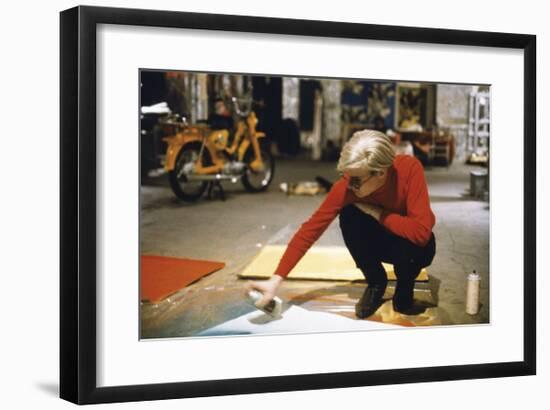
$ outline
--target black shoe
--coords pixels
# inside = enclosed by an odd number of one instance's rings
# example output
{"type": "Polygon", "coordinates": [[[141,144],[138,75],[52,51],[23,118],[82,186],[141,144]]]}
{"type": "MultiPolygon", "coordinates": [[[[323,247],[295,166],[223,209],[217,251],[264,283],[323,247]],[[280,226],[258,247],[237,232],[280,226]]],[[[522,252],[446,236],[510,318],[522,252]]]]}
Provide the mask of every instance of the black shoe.
{"type": "Polygon", "coordinates": [[[355,306],[355,310],[357,318],[365,318],[371,316],[382,304],[386,286],[384,285],[378,285],[374,286],[368,286],[362,296],[358,302],[355,306]]]}
{"type": "Polygon", "coordinates": [[[396,299],[392,300],[393,310],[399,313],[406,315],[418,315],[423,313],[426,311],[426,307],[414,303],[414,301],[407,305],[400,304],[395,301],[395,300],[396,299]]]}

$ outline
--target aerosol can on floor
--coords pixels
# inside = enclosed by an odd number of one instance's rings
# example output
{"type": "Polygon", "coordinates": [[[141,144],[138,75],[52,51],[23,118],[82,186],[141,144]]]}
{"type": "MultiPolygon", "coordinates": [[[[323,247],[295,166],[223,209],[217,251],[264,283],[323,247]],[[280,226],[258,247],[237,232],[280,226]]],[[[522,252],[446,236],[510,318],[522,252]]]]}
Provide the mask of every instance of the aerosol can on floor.
{"type": "Polygon", "coordinates": [[[470,315],[474,315],[478,313],[479,309],[480,283],[481,278],[479,274],[474,269],[473,272],[469,274],[467,278],[466,299],[466,313],[470,315]]]}

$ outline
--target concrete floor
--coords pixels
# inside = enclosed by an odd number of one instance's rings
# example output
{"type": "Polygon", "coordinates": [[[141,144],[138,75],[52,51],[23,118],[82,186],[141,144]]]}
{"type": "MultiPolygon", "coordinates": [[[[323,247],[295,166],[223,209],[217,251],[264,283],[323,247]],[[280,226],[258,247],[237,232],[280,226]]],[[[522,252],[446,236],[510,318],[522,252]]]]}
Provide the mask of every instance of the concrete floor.
{"type": "MultiPolygon", "coordinates": [[[[255,310],[244,301],[243,286],[245,281],[236,277],[265,244],[286,244],[300,224],[307,219],[323,200],[324,196],[288,196],[279,191],[279,183],[312,180],[318,175],[336,180],[335,163],[278,158],[274,182],[266,193],[248,194],[240,183],[224,185],[227,195],[227,201],[202,199],[194,203],[178,202],[168,186],[166,175],[145,181],[141,188],[141,226],[140,239],[141,253],[222,261],[226,263],[226,267],[186,287],[159,303],[141,303],[141,338],[157,338],[191,336],[206,329],[255,310]]],[[[430,278],[428,284],[417,284],[414,296],[428,307],[425,313],[415,316],[403,316],[392,311],[390,299],[394,289],[391,283],[386,292],[387,301],[369,320],[412,326],[489,323],[489,203],[468,197],[469,172],[477,167],[455,164],[449,168],[432,167],[426,170],[432,207],[437,219],[434,231],[437,242],[437,251],[434,261],[428,269],[430,278]],[[474,268],[481,276],[480,312],[474,316],[467,315],[464,311],[466,277],[474,268]]],[[[299,305],[303,308],[334,313],[355,319],[354,304],[361,296],[365,287],[364,282],[322,281],[301,281],[289,279],[283,282],[278,295],[289,305],[299,305]]],[[[345,246],[336,219],[316,244],[345,246]]]]}

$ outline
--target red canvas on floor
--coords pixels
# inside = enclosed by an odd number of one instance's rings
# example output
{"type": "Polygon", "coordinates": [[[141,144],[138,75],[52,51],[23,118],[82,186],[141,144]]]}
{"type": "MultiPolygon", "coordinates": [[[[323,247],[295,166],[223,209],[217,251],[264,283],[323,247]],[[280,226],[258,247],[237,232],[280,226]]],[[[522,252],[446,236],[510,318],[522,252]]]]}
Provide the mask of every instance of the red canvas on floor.
{"type": "Polygon", "coordinates": [[[167,257],[155,255],[141,255],[141,276],[140,284],[141,300],[147,300],[151,302],[157,302],[190,284],[204,276],[214,272],[225,267],[225,263],[221,262],[167,257]]]}

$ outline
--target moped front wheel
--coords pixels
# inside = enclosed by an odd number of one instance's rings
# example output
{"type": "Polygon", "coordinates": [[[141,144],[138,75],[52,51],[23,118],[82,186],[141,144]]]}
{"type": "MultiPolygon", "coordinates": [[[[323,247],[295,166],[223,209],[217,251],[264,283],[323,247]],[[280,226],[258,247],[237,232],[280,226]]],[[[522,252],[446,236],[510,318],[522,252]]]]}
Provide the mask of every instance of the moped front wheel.
{"type": "Polygon", "coordinates": [[[260,149],[263,165],[263,170],[255,170],[249,165],[254,161],[255,157],[252,147],[248,149],[245,155],[245,162],[247,166],[245,173],[242,177],[242,182],[246,190],[250,192],[261,192],[267,190],[273,179],[275,171],[275,160],[269,149],[269,145],[265,143],[260,145],[260,149]]]}
{"type": "MultiPolygon", "coordinates": [[[[199,157],[200,149],[200,144],[188,144],[181,149],[177,156],[174,169],[169,172],[169,179],[172,190],[179,199],[186,201],[195,201],[200,198],[207,188],[207,182],[203,181],[193,180],[187,177],[193,168],[193,165],[199,157]]],[[[209,165],[208,151],[204,149],[202,161],[204,167],[209,165]]]]}

